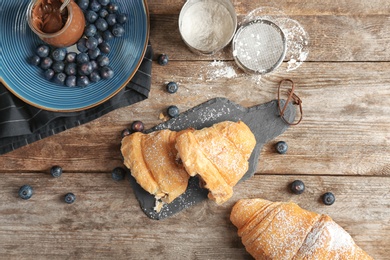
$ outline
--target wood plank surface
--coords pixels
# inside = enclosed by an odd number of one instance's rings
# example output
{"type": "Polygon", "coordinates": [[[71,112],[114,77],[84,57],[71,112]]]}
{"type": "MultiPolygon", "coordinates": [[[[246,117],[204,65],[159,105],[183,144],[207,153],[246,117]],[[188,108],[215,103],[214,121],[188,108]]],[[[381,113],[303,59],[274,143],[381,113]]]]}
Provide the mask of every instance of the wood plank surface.
{"type": "Polygon", "coordinates": [[[154,60],[162,53],[169,54],[170,61],[166,67],[153,62],[151,91],[148,99],[134,105],[116,110],[91,122],[44,139],[0,157],[0,259],[252,259],[243,246],[229,217],[232,206],[241,198],[263,198],[275,201],[292,201],[309,210],[329,215],[352,235],[356,243],[376,259],[390,259],[390,41],[390,1],[380,0],[303,1],[295,0],[255,1],[233,0],[240,21],[251,11],[257,8],[279,10],[299,23],[309,35],[309,58],[296,70],[289,70],[287,60],[276,71],[264,76],[246,74],[235,65],[230,46],[210,57],[192,53],[181,40],[178,27],[179,12],[186,0],[147,0],[150,13],[150,39],[154,52],[154,60]],[[276,99],[278,82],[288,77],[297,84],[296,93],[303,101],[304,121],[262,147],[256,175],[235,187],[233,198],[219,207],[213,201],[205,201],[162,221],[150,220],[143,214],[127,180],[116,182],[110,176],[112,169],[123,164],[120,152],[121,131],[135,120],[142,120],[148,129],[164,121],[160,117],[169,105],[177,105],[182,112],[215,97],[225,97],[242,106],[249,107],[276,99]],[[288,193],[287,184],[296,179],[302,179],[306,185],[306,192],[299,196],[288,193]],[[17,197],[17,191],[22,184],[32,184],[35,192],[31,200],[25,201],[17,197]],[[336,204],[325,207],[318,198],[326,191],[332,191],[336,197],[336,204]],[[290,147],[286,155],[280,155],[274,152],[274,142],[285,140],[290,147]],[[50,177],[49,169],[54,165],[62,166],[65,173],[59,178],[50,177]],[[164,88],[170,80],[179,83],[179,92],[169,95],[164,88]],[[66,192],[74,192],[77,197],[76,203],[68,205],[62,201],[66,192]]]}

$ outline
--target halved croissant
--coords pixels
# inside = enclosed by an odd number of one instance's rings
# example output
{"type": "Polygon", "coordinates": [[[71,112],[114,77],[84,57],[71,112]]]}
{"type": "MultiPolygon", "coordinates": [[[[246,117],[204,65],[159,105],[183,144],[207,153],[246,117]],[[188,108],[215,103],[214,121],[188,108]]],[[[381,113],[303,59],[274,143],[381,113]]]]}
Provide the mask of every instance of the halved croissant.
{"type": "Polygon", "coordinates": [[[327,215],[322,215],[302,209],[297,204],[290,202],[273,202],[261,199],[242,199],[235,204],[232,210],[230,218],[232,222],[238,229],[238,234],[241,238],[246,249],[251,255],[257,259],[327,259],[372,259],[369,255],[356,245],[350,235],[327,215]]]}
{"type": "Polygon", "coordinates": [[[220,204],[228,200],[233,195],[233,188],[247,171],[249,165],[248,160],[256,144],[256,139],[248,126],[243,121],[235,122],[225,121],[200,130],[185,132],[176,138],[176,148],[179,156],[188,174],[192,176],[199,175],[204,182],[206,187],[209,191],[208,197],[220,204]]]}
{"type": "Polygon", "coordinates": [[[124,163],[130,170],[132,175],[143,189],[156,196],[157,199],[162,199],[163,202],[169,203],[179,196],[184,193],[188,185],[189,176],[182,165],[177,163],[176,158],[177,152],[174,146],[177,136],[188,131],[192,131],[192,129],[177,132],[166,129],[146,134],[136,132],[122,139],[121,151],[124,158],[124,163]]]}

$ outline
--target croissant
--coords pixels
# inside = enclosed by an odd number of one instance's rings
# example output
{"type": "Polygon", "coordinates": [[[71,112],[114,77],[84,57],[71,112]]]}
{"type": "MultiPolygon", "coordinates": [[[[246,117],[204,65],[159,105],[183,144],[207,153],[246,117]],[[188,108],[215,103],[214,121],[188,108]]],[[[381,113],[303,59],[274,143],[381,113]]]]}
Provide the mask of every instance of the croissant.
{"type": "Polygon", "coordinates": [[[246,250],[256,259],[352,259],[373,259],[359,247],[354,242],[350,235],[341,227],[332,220],[329,216],[319,214],[302,209],[297,204],[290,202],[273,202],[261,199],[244,199],[238,201],[233,207],[230,218],[232,222],[238,229],[238,234],[241,238],[246,250]]]}
{"type": "Polygon", "coordinates": [[[194,131],[187,131],[176,138],[176,148],[179,156],[188,174],[192,176],[199,175],[209,192],[208,197],[220,204],[228,200],[233,195],[233,188],[247,171],[249,165],[248,160],[256,144],[256,139],[248,126],[243,121],[235,122],[226,121],[212,125],[214,126],[194,131]]]}
{"type": "Polygon", "coordinates": [[[121,151],[124,159],[124,165],[130,169],[132,175],[144,190],[148,191],[151,194],[155,195],[156,201],[161,199],[164,203],[169,203],[182,194],[187,188],[189,176],[182,165],[177,162],[176,158],[177,152],[175,148],[175,141],[177,137],[186,132],[192,130],[190,129],[177,132],[166,129],[164,130],[156,131],[149,134],[144,134],[140,132],[136,132],[122,139],[121,151]]]}

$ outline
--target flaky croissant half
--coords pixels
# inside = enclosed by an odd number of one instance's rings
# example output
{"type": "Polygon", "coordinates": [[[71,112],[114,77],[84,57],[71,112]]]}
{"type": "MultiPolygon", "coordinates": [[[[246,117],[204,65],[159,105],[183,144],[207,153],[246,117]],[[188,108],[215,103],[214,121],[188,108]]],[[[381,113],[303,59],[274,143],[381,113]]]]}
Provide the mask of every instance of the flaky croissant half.
{"type": "Polygon", "coordinates": [[[235,204],[232,210],[230,218],[232,222],[238,229],[238,234],[241,238],[246,249],[255,259],[275,259],[279,260],[288,259],[322,259],[326,260],[343,259],[373,259],[359,247],[355,243],[348,233],[328,216],[319,214],[302,209],[296,204],[292,202],[273,202],[261,199],[242,199],[235,204]]]}
{"type": "Polygon", "coordinates": [[[248,160],[256,144],[256,140],[254,135],[246,124],[241,121],[235,122],[225,121],[213,125],[213,126],[193,131],[187,131],[176,138],[176,148],[179,156],[188,174],[192,176],[199,175],[209,192],[208,197],[220,204],[225,202],[233,195],[233,188],[248,170],[249,164],[248,160]]]}

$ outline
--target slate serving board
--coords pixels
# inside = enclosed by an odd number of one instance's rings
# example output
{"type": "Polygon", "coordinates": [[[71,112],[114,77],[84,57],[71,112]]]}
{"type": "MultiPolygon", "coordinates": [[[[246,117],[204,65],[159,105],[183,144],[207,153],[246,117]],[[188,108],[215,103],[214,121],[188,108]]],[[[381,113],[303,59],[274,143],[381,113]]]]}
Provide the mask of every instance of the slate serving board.
{"type": "MultiPolygon", "coordinates": [[[[191,127],[196,129],[200,129],[211,126],[216,123],[224,121],[242,121],[246,123],[254,134],[257,142],[249,160],[249,169],[239,182],[241,182],[253,176],[257,168],[261,149],[264,144],[281,134],[289,127],[279,116],[277,100],[248,108],[240,106],[225,98],[214,98],[183,113],[178,116],[156,126],[144,132],[149,133],[157,130],[166,129],[177,131],[191,127]]],[[[199,187],[199,179],[196,177],[191,177],[186,192],[169,204],[164,205],[161,211],[157,212],[153,209],[155,205],[155,200],[154,196],[145,191],[129,173],[131,185],[142,210],[150,219],[160,220],[173,215],[195,204],[207,199],[208,190],[199,187]]],[[[294,105],[290,102],[287,107],[285,114],[287,120],[292,121],[295,117],[296,111],[294,105]]],[[[281,99],[281,105],[283,106],[285,101],[281,99]]]]}

